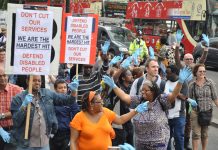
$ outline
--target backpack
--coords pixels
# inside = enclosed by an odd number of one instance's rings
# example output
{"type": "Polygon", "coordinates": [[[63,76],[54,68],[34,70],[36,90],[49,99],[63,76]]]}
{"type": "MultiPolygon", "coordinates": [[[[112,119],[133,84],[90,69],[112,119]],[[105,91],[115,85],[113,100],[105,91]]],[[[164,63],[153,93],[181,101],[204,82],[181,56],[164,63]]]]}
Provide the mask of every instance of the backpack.
{"type": "MultiPolygon", "coordinates": [[[[141,86],[144,79],[143,75],[142,77],[139,78],[137,84],[136,95],[140,94],[139,93],[139,89],[141,86]]],[[[163,93],[165,88],[166,81],[162,80],[161,79],[160,88],[161,93],[163,93]]]]}

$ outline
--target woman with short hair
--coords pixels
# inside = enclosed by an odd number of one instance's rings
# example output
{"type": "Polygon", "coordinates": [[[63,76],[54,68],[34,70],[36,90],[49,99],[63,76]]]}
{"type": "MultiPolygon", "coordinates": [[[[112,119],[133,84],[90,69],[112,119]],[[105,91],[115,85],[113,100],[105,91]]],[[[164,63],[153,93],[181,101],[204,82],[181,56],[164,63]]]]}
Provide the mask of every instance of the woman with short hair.
{"type": "Polygon", "coordinates": [[[192,110],[191,116],[192,132],[192,142],[193,150],[198,150],[198,145],[201,138],[202,150],[206,150],[206,149],[208,142],[208,125],[200,125],[198,121],[199,113],[200,112],[212,111],[209,113],[212,113],[213,105],[212,106],[212,101],[214,102],[217,107],[218,107],[218,99],[214,82],[210,79],[206,77],[206,72],[205,65],[201,64],[198,64],[194,66],[193,71],[193,75],[197,78],[192,82],[190,83],[189,88],[189,97],[193,99],[195,99],[198,104],[197,108],[192,110]]]}
{"type": "Polygon", "coordinates": [[[145,101],[149,102],[148,105],[148,110],[140,114],[134,115],[133,121],[135,136],[135,146],[137,150],[166,150],[168,143],[170,135],[170,131],[168,123],[168,119],[166,113],[168,109],[172,108],[172,103],[174,103],[175,99],[178,95],[182,87],[182,84],[190,77],[192,73],[190,68],[184,67],[180,72],[179,76],[179,80],[177,84],[172,93],[166,94],[162,94],[159,88],[156,83],[148,80],[144,81],[141,92],[142,92],[142,97],[138,96],[131,96],[127,94],[115,85],[113,80],[110,77],[106,76],[103,77],[104,82],[110,86],[118,97],[123,101],[130,105],[134,103],[140,104],[140,103],[145,101]]]}

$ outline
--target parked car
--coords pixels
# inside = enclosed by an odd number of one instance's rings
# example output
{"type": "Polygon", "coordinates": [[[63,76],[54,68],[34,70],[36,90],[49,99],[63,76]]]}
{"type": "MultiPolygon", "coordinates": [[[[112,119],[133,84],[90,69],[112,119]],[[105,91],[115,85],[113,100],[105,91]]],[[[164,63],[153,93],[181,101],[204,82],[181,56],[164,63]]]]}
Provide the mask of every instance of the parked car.
{"type": "Polygon", "coordinates": [[[111,42],[110,45],[109,50],[109,54],[113,56],[115,55],[119,55],[121,51],[123,54],[128,53],[128,51],[130,44],[134,39],[135,38],[132,32],[128,29],[124,27],[109,25],[98,25],[98,34],[97,45],[98,49],[101,49],[101,44],[103,45],[105,41],[109,40],[111,42]]]}
{"type": "MultiPolygon", "coordinates": [[[[208,54],[205,64],[206,66],[210,66],[216,68],[218,68],[218,38],[211,38],[210,41],[208,54]]],[[[196,62],[199,61],[200,58],[202,54],[203,50],[203,49],[200,44],[199,42],[196,47],[199,47],[195,49],[197,50],[194,50],[193,55],[194,59],[196,62]]]]}

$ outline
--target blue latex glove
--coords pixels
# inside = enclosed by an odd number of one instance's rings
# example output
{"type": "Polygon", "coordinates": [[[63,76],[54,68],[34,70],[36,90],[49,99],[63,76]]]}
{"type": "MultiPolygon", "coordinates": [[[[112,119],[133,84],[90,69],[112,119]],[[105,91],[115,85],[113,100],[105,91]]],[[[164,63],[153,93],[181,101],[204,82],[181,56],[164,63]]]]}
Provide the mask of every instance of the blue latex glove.
{"type": "Polygon", "coordinates": [[[121,57],[119,56],[114,56],[112,60],[111,60],[109,64],[110,66],[116,64],[121,61],[122,61],[121,57]]]}
{"type": "Polygon", "coordinates": [[[9,133],[2,128],[0,128],[0,134],[4,142],[9,143],[10,141],[10,137],[9,133]]]}
{"type": "Polygon", "coordinates": [[[149,50],[149,54],[151,59],[155,59],[154,52],[154,50],[150,45],[149,50]]]}
{"type": "Polygon", "coordinates": [[[22,102],[22,106],[25,107],[30,103],[31,103],[33,99],[33,95],[31,94],[27,94],[25,97],[24,101],[22,102]]]}
{"type": "Polygon", "coordinates": [[[188,67],[183,67],[185,68],[180,69],[179,77],[179,81],[182,85],[186,80],[187,82],[187,78],[188,80],[192,74],[192,70],[188,67]]]}
{"type": "Polygon", "coordinates": [[[121,63],[121,67],[124,69],[129,69],[127,68],[131,65],[132,57],[128,57],[121,63]]]}
{"type": "Polygon", "coordinates": [[[209,39],[207,35],[203,34],[202,35],[204,43],[205,41],[205,46],[208,47],[209,47],[209,39]]]}
{"type": "Polygon", "coordinates": [[[193,78],[193,74],[192,74],[185,80],[188,82],[190,82],[193,78]]]}
{"type": "Polygon", "coordinates": [[[136,110],[139,114],[140,113],[144,112],[148,110],[148,103],[150,102],[147,101],[143,103],[138,105],[136,108],[136,110]]]}
{"type": "Polygon", "coordinates": [[[135,150],[135,148],[131,145],[127,143],[122,144],[124,145],[119,145],[120,149],[123,150],[135,150]]]}
{"type": "Polygon", "coordinates": [[[133,60],[135,66],[136,64],[138,67],[138,64],[139,66],[138,55],[134,53],[131,57],[132,61],[133,60]]]}
{"type": "Polygon", "coordinates": [[[184,35],[184,33],[183,35],[181,30],[177,30],[176,35],[177,43],[180,43],[184,35]]]}
{"type": "Polygon", "coordinates": [[[104,75],[102,79],[104,82],[105,83],[111,88],[113,89],[117,87],[116,84],[115,84],[113,79],[106,75],[104,75]]]}
{"type": "Polygon", "coordinates": [[[133,54],[137,55],[138,57],[140,55],[141,49],[142,48],[138,48],[133,54]]]}
{"type": "Polygon", "coordinates": [[[101,49],[103,54],[107,54],[110,44],[110,41],[105,41],[104,45],[102,46],[101,44],[101,49]]]}
{"type": "Polygon", "coordinates": [[[187,100],[191,105],[193,107],[197,107],[198,104],[197,104],[196,100],[189,98],[187,100]]]}
{"type": "Polygon", "coordinates": [[[78,89],[79,83],[77,79],[74,79],[73,82],[69,83],[68,86],[69,87],[71,91],[76,91],[78,89]]]}

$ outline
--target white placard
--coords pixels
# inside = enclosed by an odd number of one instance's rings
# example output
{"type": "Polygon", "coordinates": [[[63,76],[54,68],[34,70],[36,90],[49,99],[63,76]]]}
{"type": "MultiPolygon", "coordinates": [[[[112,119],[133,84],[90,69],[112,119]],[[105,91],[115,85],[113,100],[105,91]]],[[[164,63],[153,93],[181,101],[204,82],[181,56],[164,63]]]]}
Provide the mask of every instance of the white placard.
{"type": "Polygon", "coordinates": [[[14,66],[13,73],[16,74],[25,74],[44,75],[48,75],[50,71],[50,62],[52,42],[52,38],[53,16],[53,12],[49,11],[26,10],[24,9],[17,9],[16,16],[16,27],[14,51],[15,55],[14,60],[14,66]]]}
{"type": "Polygon", "coordinates": [[[65,63],[84,64],[88,64],[90,63],[90,59],[91,53],[90,55],[91,42],[92,32],[93,22],[93,18],[91,17],[76,17],[68,16],[67,19],[67,25],[66,44],[65,63]]]}

